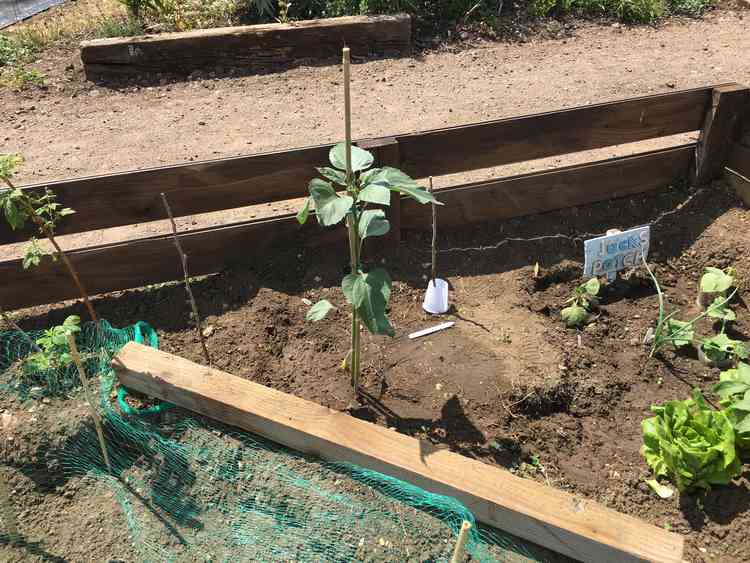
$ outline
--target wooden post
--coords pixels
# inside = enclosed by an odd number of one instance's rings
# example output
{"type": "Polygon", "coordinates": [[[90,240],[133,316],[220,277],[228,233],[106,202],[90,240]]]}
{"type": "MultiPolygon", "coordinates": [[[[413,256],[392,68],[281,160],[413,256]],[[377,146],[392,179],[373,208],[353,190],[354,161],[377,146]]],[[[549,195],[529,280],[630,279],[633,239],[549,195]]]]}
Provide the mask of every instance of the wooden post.
{"type": "MultiPolygon", "coordinates": [[[[373,153],[375,160],[374,166],[400,168],[400,153],[398,140],[393,137],[380,138],[364,140],[357,143],[358,146],[373,153]]],[[[398,260],[401,237],[401,195],[392,192],[390,206],[383,208],[390,223],[390,231],[387,240],[386,254],[395,260],[398,260]]]]}
{"type": "Polygon", "coordinates": [[[91,393],[87,376],[77,349],[74,336],[68,333],[68,341],[70,352],[78,371],[87,401],[91,409],[97,435],[105,463],[110,474],[113,474],[107,450],[102,427],[100,415],[93,397],[91,393]]]}
{"type": "Polygon", "coordinates": [[[736,84],[715,87],[712,92],[711,106],[707,110],[696,150],[695,166],[691,178],[693,185],[703,185],[721,176],[729,155],[730,148],[739,134],[739,126],[742,115],[750,98],[750,91],[747,87],[736,84]]]}

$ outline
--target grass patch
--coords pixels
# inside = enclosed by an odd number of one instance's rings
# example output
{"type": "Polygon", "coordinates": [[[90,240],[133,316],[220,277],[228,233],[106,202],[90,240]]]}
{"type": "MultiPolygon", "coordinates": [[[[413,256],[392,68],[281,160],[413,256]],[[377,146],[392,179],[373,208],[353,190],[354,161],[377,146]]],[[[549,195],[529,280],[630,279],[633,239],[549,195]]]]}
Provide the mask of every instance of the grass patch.
{"type": "Polygon", "coordinates": [[[573,13],[578,15],[615,18],[628,23],[653,23],[668,15],[673,14],[687,15],[697,17],[703,14],[711,6],[711,0],[532,0],[530,7],[530,13],[538,17],[573,13]]]}

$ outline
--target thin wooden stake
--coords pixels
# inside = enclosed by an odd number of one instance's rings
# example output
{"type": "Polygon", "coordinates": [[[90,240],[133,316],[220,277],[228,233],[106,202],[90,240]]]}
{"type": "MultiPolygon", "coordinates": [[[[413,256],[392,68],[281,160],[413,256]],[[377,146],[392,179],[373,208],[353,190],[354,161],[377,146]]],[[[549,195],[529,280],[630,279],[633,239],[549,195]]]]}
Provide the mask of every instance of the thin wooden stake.
{"type": "MultiPolygon", "coordinates": [[[[431,276],[433,287],[436,287],[435,283],[437,267],[437,206],[433,203],[431,203],[432,219],[432,253],[431,276]]],[[[432,195],[434,189],[432,175],[429,178],[429,191],[432,195]]]]}
{"type": "MultiPolygon", "coordinates": [[[[344,47],[342,53],[342,58],[344,78],[345,126],[346,179],[348,184],[353,180],[352,176],[351,151],[352,142],[351,133],[351,107],[350,84],[350,48],[344,47]]],[[[359,388],[360,366],[360,323],[357,308],[352,305],[351,345],[350,366],[351,382],[356,396],[359,388]]],[[[355,208],[352,213],[347,216],[347,225],[349,241],[351,273],[356,275],[359,269],[360,255],[360,242],[358,232],[358,219],[355,208]]]]}
{"type": "Polygon", "coordinates": [[[211,367],[211,361],[203,333],[202,322],[194,296],[191,287],[187,263],[188,259],[181,246],[175,221],[165,193],[161,192],[161,196],[163,204],[171,223],[174,243],[181,261],[184,277],[185,288],[188,295],[195,321],[196,330],[201,344],[204,357],[207,365],[211,367]]]}
{"type": "Polygon", "coordinates": [[[462,563],[465,558],[465,547],[469,533],[472,527],[471,523],[467,521],[463,521],[450,563],[462,563]]]}
{"type": "Polygon", "coordinates": [[[68,333],[67,337],[71,355],[76,366],[83,386],[87,401],[91,409],[98,438],[104,461],[110,474],[113,474],[107,450],[101,422],[101,418],[95,403],[92,397],[87,376],[76,345],[74,336],[68,333]]]}

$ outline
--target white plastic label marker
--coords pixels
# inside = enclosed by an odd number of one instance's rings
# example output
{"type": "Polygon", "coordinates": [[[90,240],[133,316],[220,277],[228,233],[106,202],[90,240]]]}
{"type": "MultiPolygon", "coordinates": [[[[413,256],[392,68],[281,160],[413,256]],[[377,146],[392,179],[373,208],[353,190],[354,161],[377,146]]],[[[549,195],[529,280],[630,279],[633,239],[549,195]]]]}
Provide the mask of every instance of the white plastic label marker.
{"type": "Polygon", "coordinates": [[[437,325],[433,327],[425,329],[409,334],[409,339],[414,339],[434,333],[443,330],[447,329],[455,325],[455,321],[451,321],[437,325]]]}
{"type": "Polygon", "coordinates": [[[584,277],[597,277],[606,275],[610,281],[616,278],[617,272],[640,264],[641,254],[647,259],[650,243],[650,226],[644,226],[625,231],[606,235],[585,241],[584,246],[585,256],[584,277]]]}

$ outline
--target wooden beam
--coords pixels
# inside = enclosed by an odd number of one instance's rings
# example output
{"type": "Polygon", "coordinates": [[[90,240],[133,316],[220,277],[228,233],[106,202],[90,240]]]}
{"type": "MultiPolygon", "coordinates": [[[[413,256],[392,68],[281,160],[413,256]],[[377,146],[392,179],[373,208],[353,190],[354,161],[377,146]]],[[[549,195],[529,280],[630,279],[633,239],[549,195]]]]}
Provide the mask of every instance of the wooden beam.
{"type": "Polygon", "coordinates": [[[736,84],[717,87],[713,89],[711,106],[706,113],[696,152],[696,162],[693,182],[697,185],[703,185],[721,176],[728,157],[732,143],[737,140],[739,133],[739,124],[750,97],[750,89],[736,84]]]}
{"type": "MultiPolygon", "coordinates": [[[[167,218],[160,197],[161,191],[166,194],[176,217],[198,214],[306,196],[308,183],[316,174],[315,167],[326,165],[331,144],[311,147],[156,168],[27,186],[22,189],[38,190],[48,187],[57,194],[59,202],[76,210],[76,214],[63,221],[55,232],[61,235],[152,221],[167,218]]],[[[29,232],[11,230],[5,221],[0,221],[0,245],[28,240],[29,232]]]]}
{"type": "Polygon", "coordinates": [[[750,146],[746,146],[739,143],[735,143],[730,150],[730,155],[726,164],[726,167],[737,172],[746,177],[750,178],[750,146]]]}
{"type": "Polygon", "coordinates": [[[725,169],[724,178],[728,185],[734,189],[737,194],[747,207],[750,207],[750,176],[744,176],[730,169],[725,169]]]}
{"type": "MultiPolygon", "coordinates": [[[[440,226],[456,226],[479,222],[504,219],[581,205],[634,194],[665,187],[677,179],[687,177],[694,153],[695,143],[672,148],[592,163],[539,172],[487,182],[480,182],[464,186],[436,191],[436,197],[445,204],[440,210],[440,226]]],[[[430,225],[430,209],[406,198],[402,203],[402,223],[405,228],[428,229],[430,225]]]]}
{"type": "MultiPolygon", "coordinates": [[[[275,219],[252,221],[184,232],[180,234],[181,243],[190,260],[190,271],[193,276],[215,273],[234,263],[250,263],[258,259],[265,259],[278,248],[311,247],[331,243],[345,244],[346,236],[344,232],[335,228],[323,230],[314,219],[301,227],[292,213],[275,219]]],[[[171,233],[131,241],[67,251],[91,295],[181,279],[182,273],[180,262],[174,259],[174,248],[171,233]]],[[[7,310],[77,298],[79,294],[62,264],[46,258],[39,267],[24,270],[20,260],[0,261],[0,305],[7,310]]]]}
{"type": "Polygon", "coordinates": [[[243,72],[254,72],[303,60],[317,62],[340,59],[341,48],[345,45],[350,47],[355,57],[388,54],[403,54],[411,51],[411,18],[407,15],[353,16],[281,23],[211,29],[123,38],[100,39],[82,42],[81,56],[87,78],[91,80],[164,73],[185,75],[197,69],[236,68],[243,72]]]}
{"type": "MultiPolygon", "coordinates": [[[[440,225],[459,226],[475,222],[508,218],[614,198],[663,187],[678,177],[685,176],[694,151],[694,144],[595,163],[441,190],[437,197],[447,204],[440,209],[440,225]]],[[[266,257],[274,248],[324,244],[329,241],[344,242],[344,235],[335,229],[321,230],[314,220],[300,228],[293,214],[277,218],[242,222],[223,226],[186,231],[179,236],[190,259],[191,275],[214,274],[232,263],[266,257]]],[[[130,241],[68,251],[91,295],[179,279],[182,275],[178,261],[173,260],[174,249],[169,234],[130,241]]],[[[76,298],[78,293],[61,263],[45,260],[40,267],[24,270],[19,260],[0,262],[0,305],[9,310],[76,298]]],[[[401,229],[428,229],[430,224],[430,207],[402,198],[400,213],[401,229]]]]}
{"type": "Polygon", "coordinates": [[[335,461],[350,463],[389,475],[435,493],[453,497],[464,503],[482,522],[580,561],[596,563],[636,561],[681,562],[683,554],[683,538],[629,516],[617,513],[598,504],[529,480],[519,478],[506,471],[313,403],[223,372],[198,365],[179,357],[134,343],[128,343],[112,361],[120,382],[127,387],[256,434],[304,453],[335,461]]]}
{"type": "Polygon", "coordinates": [[[712,88],[701,88],[592,105],[559,111],[397,136],[404,171],[416,177],[435,176],[564,154],[697,130],[701,129],[705,112],[711,101],[712,88]]]}

